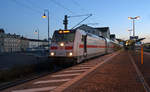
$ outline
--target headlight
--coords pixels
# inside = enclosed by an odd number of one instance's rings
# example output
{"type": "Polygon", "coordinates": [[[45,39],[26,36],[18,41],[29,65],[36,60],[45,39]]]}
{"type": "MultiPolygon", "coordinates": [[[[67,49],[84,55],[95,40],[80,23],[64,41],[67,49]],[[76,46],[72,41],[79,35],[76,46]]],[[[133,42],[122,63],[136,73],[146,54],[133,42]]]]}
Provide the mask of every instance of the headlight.
{"type": "Polygon", "coordinates": [[[50,52],[50,55],[53,56],[56,54],[54,52],[50,52]]]}
{"type": "Polygon", "coordinates": [[[71,56],[74,54],[71,52],[70,52],[66,55],[71,56]]]}
{"type": "Polygon", "coordinates": [[[63,48],[64,44],[65,43],[60,43],[60,47],[61,45],[63,48]]]}

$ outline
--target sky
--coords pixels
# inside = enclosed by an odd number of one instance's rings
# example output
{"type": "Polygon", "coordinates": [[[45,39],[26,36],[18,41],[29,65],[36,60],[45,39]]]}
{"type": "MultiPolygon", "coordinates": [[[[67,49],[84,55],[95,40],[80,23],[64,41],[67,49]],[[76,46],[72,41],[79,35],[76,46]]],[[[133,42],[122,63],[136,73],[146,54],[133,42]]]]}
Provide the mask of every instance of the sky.
{"type": "MultiPolygon", "coordinates": [[[[41,39],[47,38],[47,31],[48,27],[47,23],[47,19],[43,19],[42,16],[44,12],[45,8],[49,10],[50,25],[50,36],[52,36],[54,31],[55,30],[62,29],[64,28],[63,23],[64,15],[73,16],[78,15],[91,14],[93,15],[81,24],[86,24],[95,23],[98,25],[90,25],[88,26],[99,27],[109,27],[111,33],[116,35],[117,38],[126,39],[128,39],[130,34],[128,30],[132,29],[132,20],[127,19],[130,17],[140,16],[140,19],[135,21],[135,32],[137,36],[141,37],[145,37],[147,39],[143,41],[146,42],[150,42],[150,0],[0,0],[1,5],[0,6],[0,28],[4,28],[6,33],[14,33],[19,35],[23,35],[25,37],[36,39],[37,39],[38,35],[33,32],[39,28],[40,38],[41,39]]],[[[87,16],[82,16],[84,17],[79,17],[69,18],[68,28],[69,27],[70,28],[77,24],[79,22],[87,16]]]]}

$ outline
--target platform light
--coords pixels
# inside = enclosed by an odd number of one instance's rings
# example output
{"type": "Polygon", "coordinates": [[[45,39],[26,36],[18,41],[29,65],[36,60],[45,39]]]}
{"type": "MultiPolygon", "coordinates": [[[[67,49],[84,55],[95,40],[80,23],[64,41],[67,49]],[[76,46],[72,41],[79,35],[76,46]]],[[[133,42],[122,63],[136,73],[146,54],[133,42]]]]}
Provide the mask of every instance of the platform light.
{"type": "Polygon", "coordinates": [[[132,19],[132,17],[128,17],[128,19],[132,19]]]}
{"type": "Polygon", "coordinates": [[[134,18],[139,19],[140,19],[140,16],[137,16],[134,18]]]}
{"type": "Polygon", "coordinates": [[[133,32],[133,37],[135,37],[135,22],[134,24],[135,20],[141,19],[140,18],[140,16],[135,16],[137,17],[128,17],[128,19],[132,19],[133,23],[133,30],[132,28],[133,32]]]}
{"type": "Polygon", "coordinates": [[[124,44],[127,46],[128,44],[129,43],[124,44]]]}

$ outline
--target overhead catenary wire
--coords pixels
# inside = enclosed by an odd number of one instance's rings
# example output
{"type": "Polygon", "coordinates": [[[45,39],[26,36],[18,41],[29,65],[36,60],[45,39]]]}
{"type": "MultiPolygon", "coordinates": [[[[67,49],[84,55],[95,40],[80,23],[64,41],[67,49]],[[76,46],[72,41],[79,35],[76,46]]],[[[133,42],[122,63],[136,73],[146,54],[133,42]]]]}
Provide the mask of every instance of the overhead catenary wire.
{"type": "MultiPolygon", "coordinates": [[[[15,0],[10,0],[12,1],[18,5],[23,7],[27,9],[36,13],[41,14],[39,15],[43,14],[44,9],[35,3],[30,0],[25,0],[29,5],[30,3],[30,6],[23,3],[19,1],[15,0]],[[37,9],[33,8],[33,6],[37,6],[35,7],[39,9],[37,9]],[[32,7],[31,8],[31,6],[32,6],[32,7]]],[[[59,20],[57,16],[57,19],[54,15],[53,17],[58,21],[62,20],[59,18],[59,20]]]]}
{"type": "MultiPolygon", "coordinates": [[[[80,8],[81,11],[87,13],[89,13],[88,9],[83,7],[84,3],[82,6],[81,1],[77,0],[71,0],[74,5],[75,5],[79,8],[80,8]]],[[[95,19],[98,21],[100,20],[97,20],[98,18],[95,19]]],[[[98,25],[99,23],[98,24],[96,23],[95,25],[98,25]]],[[[93,15],[95,16],[96,14],[93,15]]],[[[93,19],[94,18],[96,17],[93,17],[93,19]]],[[[101,19],[100,21],[102,21],[101,19]]],[[[93,14],[93,13],[92,12],[92,14],[93,14]]],[[[93,23],[92,24],[93,26],[93,23]]]]}
{"type": "Polygon", "coordinates": [[[37,13],[41,14],[41,11],[38,10],[33,8],[32,7],[25,4],[19,1],[15,0],[10,0],[20,6],[22,6],[28,9],[37,13]]]}
{"type": "MultiPolygon", "coordinates": [[[[87,23],[84,25],[98,25],[100,23],[87,23]]],[[[82,25],[84,24],[79,24],[82,25]]]]}
{"type": "Polygon", "coordinates": [[[74,5],[75,5],[82,10],[82,11],[87,12],[87,10],[85,8],[81,7],[81,5],[75,0],[71,0],[74,5]]]}
{"type": "Polygon", "coordinates": [[[49,0],[51,1],[55,4],[61,7],[71,13],[73,14],[75,13],[63,5],[59,2],[58,2],[55,0],[49,0]]]}
{"type": "Polygon", "coordinates": [[[93,15],[91,14],[89,14],[89,15],[77,24],[73,27],[70,29],[73,29],[79,25],[84,21],[93,15]]]}
{"type": "Polygon", "coordinates": [[[68,18],[73,17],[79,17],[92,15],[93,14],[84,14],[80,15],[68,16],[68,18]]]}
{"type": "Polygon", "coordinates": [[[30,0],[25,0],[26,2],[32,6],[36,6],[36,8],[40,9],[38,10],[43,10],[43,8],[38,5],[34,2],[30,0]]]}

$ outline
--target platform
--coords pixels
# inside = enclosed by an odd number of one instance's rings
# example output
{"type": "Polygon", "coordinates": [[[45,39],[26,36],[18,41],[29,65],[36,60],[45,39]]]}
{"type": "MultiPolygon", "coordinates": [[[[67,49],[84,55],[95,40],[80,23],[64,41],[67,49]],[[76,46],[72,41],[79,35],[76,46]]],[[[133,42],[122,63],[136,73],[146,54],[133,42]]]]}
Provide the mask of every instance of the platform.
{"type": "Polygon", "coordinates": [[[94,71],[87,76],[82,79],[66,89],[62,92],[145,92],[143,85],[141,84],[135,69],[133,66],[129,56],[128,52],[123,52],[113,58],[108,62],[104,64],[100,67],[99,67],[94,71]]]}
{"type": "Polygon", "coordinates": [[[141,64],[140,59],[140,52],[126,51],[119,51],[114,53],[99,57],[88,61],[60,71],[43,77],[38,79],[33,80],[28,82],[2,91],[3,92],[150,92],[149,88],[150,80],[149,81],[150,75],[150,61],[149,63],[150,58],[150,54],[148,53],[144,53],[144,62],[145,63],[141,64]]]}

